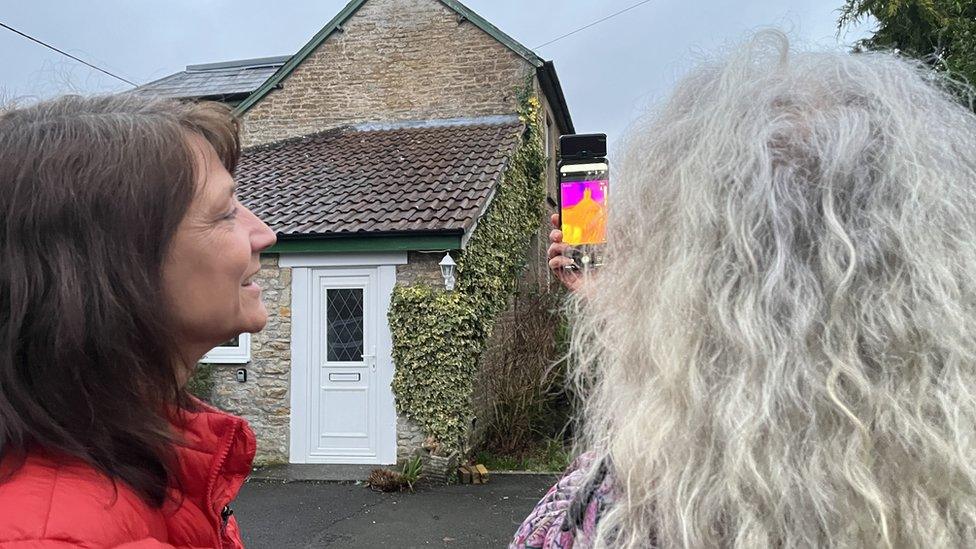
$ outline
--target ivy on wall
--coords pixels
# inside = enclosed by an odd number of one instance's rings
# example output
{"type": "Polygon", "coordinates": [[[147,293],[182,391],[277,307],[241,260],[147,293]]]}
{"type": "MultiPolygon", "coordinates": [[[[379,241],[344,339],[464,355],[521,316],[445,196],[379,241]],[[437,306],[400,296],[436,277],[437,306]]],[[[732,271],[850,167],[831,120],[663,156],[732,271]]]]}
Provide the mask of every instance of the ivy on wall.
{"type": "Polygon", "coordinates": [[[213,397],[213,390],[215,385],[214,374],[214,365],[206,363],[198,363],[195,368],[191,377],[188,381],[186,388],[193,395],[208,403],[212,401],[213,397]]]}
{"type": "Polygon", "coordinates": [[[530,83],[518,93],[518,112],[524,131],[493,198],[458,261],[456,290],[448,292],[425,285],[395,286],[388,318],[393,340],[393,358],[396,368],[392,385],[398,412],[418,422],[435,444],[435,454],[448,455],[462,449],[471,415],[470,397],[479,358],[491,335],[495,319],[506,307],[524,264],[531,237],[538,230],[543,214],[545,158],[540,120],[541,105],[530,83]]]}

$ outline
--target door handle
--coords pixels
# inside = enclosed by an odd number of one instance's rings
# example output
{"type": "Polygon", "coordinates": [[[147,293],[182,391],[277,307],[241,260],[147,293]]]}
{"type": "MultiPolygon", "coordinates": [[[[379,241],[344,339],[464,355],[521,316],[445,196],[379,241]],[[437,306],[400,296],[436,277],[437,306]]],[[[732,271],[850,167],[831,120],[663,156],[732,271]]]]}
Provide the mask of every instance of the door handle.
{"type": "Polygon", "coordinates": [[[363,361],[369,364],[372,371],[376,370],[376,354],[363,354],[362,357],[363,361]]]}

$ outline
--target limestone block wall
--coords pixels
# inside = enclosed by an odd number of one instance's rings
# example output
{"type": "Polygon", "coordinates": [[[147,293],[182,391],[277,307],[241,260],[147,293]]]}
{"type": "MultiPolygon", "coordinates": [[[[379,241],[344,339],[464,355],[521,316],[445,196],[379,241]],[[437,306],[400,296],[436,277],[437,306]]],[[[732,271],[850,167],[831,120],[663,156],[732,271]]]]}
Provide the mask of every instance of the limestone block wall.
{"type": "Polygon", "coordinates": [[[216,365],[214,372],[213,402],[217,407],[247,419],[256,434],[258,441],[256,463],[287,462],[289,457],[291,312],[291,268],[278,268],[278,254],[268,254],[261,257],[261,269],[255,280],[261,287],[269,318],[265,330],[251,336],[251,362],[245,365],[216,365]],[[235,371],[241,367],[247,368],[248,375],[246,383],[236,382],[235,371]]]}
{"type": "Polygon", "coordinates": [[[244,115],[244,145],[253,145],[359,122],[418,120],[469,117],[514,113],[516,109],[515,91],[535,69],[529,63],[495,39],[436,0],[371,0],[363,5],[341,29],[330,36],[282,82],[282,88],[273,90],[244,115]]]}
{"type": "Polygon", "coordinates": [[[423,455],[423,447],[426,437],[421,427],[416,422],[400,415],[397,419],[397,464],[401,465],[406,461],[418,455],[423,455]]]}
{"type": "MultiPolygon", "coordinates": [[[[439,265],[444,256],[444,252],[429,253],[417,252],[408,252],[408,263],[397,267],[397,283],[403,286],[409,286],[419,284],[426,284],[435,287],[443,287],[444,282],[439,265]]],[[[455,260],[458,254],[454,253],[455,260]]]]}

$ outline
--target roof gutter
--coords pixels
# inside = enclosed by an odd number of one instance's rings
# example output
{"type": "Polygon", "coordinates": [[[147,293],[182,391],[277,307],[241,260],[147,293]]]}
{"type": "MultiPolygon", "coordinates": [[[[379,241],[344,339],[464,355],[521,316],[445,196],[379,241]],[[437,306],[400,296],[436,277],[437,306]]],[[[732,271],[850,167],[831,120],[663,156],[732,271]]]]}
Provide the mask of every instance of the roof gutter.
{"type": "Polygon", "coordinates": [[[553,109],[557,124],[561,134],[566,135],[576,133],[566,100],[553,63],[552,61],[546,61],[537,70],[538,79],[543,92],[549,100],[550,105],[553,109]]]}
{"type": "Polygon", "coordinates": [[[329,233],[276,234],[279,241],[317,240],[325,239],[339,239],[373,237],[408,237],[443,236],[461,236],[466,232],[462,229],[448,229],[443,230],[403,231],[372,231],[329,233]]]}
{"type": "Polygon", "coordinates": [[[462,231],[458,230],[443,231],[383,232],[372,232],[288,235],[280,235],[277,243],[261,253],[337,253],[415,251],[436,251],[461,249],[462,231]]]}

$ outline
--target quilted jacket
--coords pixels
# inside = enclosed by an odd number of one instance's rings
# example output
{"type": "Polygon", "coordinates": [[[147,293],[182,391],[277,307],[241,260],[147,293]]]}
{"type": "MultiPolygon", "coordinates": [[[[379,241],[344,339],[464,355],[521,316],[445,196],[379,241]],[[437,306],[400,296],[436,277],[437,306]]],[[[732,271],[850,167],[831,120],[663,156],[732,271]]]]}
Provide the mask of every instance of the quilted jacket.
{"type": "MultiPolygon", "coordinates": [[[[0,549],[118,548],[131,549],[158,549],[243,548],[237,523],[228,507],[250,472],[256,446],[254,434],[244,420],[201,404],[202,412],[181,414],[184,419],[172,421],[181,441],[175,446],[178,463],[168,502],[161,508],[153,508],[121,481],[114,483],[84,463],[42,450],[31,450],[23,466],[9,478],[0,482],[0,549]]],[[[10,463],[6,459],[0,470],[8,472],[10,463]]]]}

